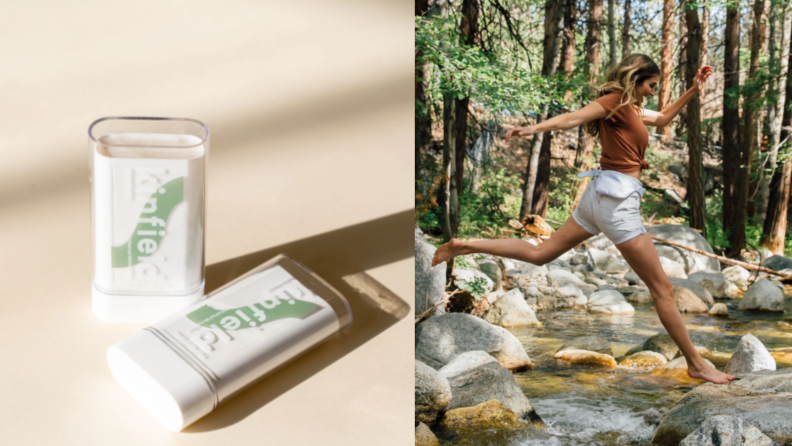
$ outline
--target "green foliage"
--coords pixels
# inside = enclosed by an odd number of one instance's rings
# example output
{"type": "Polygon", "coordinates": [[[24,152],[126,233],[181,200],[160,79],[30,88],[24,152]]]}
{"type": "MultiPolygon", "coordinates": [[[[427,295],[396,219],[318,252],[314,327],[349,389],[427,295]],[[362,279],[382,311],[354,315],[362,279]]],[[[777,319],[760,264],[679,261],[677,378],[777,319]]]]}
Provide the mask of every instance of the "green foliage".
{"type": "MultiPolygon", "coordinates": [[[[459,237],[472,237],[480,235],[483,231],[497,229],[507,226],[510,219],[518,216],[522,196],[517,176],[504,167],[495,167],[484,170],[477,193],[473,194],[470,187],[464,187],[459,199],[460,205],[459,215],[460,221],[458,231],[459,237]]],[[[465,175],[469,182],[470,175],[465,175]]]]}
{"type": "Polygon", "coordinates": [[[722,190],[716,189],[711,196],[705,198],[705,217],[707,233],[707,240],[716,253],[724,253],[730,246],[729,239],[731,235],[730,228],[724,228],[722,219],[723,203],[722,190]]]}
{"type": "Polygon", "coordinates": [[[475,300],[480,300],[486,293],[487,280],[482,277],[477,277],[469,282],[458,282],[458,288],[463,290],[468,291],[475,300]]]}

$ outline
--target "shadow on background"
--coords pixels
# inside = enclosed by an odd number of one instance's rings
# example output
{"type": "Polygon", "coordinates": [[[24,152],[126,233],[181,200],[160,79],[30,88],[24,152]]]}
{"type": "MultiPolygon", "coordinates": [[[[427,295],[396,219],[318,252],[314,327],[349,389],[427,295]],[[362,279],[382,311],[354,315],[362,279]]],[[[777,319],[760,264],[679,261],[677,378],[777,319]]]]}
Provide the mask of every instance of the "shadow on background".
{"type": "Polygon", "coordinates": [[[206,271],[206,291],[209,293],[278,254],[286,254],[308,267],[332,285],[346,297],[351,307],[354,322],[349,328],[276,370],[266,377],[222,404],[216,410],[187,428],[182,432],[202,432],[216,430],[235,424],[376,336],[410,313],[410,305],[371,277],[365,271],[411,257],[414,253],[412,233],[414,210],[406,211],[334,231],[267,249],[207,266],[206,271]]]}

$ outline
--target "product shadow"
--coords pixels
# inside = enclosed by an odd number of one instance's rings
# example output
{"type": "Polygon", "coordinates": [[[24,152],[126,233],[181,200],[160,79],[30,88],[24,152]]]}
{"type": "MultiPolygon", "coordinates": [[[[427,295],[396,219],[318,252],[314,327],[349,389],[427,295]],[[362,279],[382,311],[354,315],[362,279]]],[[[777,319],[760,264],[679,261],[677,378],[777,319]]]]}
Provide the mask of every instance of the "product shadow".
{"type": "Polygon", "coordinates": [[[326,280],[348,299],[353,317],[352,325],[346,330],[277,369],[265,378],[226,401],[211,413],[182,431],[190,433],[212,431],[235,424],[376,336],[410,313],[410,305],[364,272],[371,269],[411,257],[414,253],[412,232],[414,211],[409,210],[378,219],[260,251],[208,266],[206,270],[206,289],[208,293],[276,255],[283,253],[302,263],[326,280]]]}

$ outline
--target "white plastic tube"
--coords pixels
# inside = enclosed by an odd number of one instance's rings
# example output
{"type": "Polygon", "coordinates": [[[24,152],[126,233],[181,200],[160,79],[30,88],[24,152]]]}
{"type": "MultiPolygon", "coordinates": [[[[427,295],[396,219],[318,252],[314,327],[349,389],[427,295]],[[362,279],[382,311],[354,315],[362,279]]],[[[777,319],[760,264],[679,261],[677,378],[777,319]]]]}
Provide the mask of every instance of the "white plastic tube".
{"type": "Polygon", "coordinates": [[[151,323],[203,297],[204,269],[205,162],[208,150],[209,132],[205,125],[195,120],[160,118],[102,118],[89,127],[94,265],[92,301],[93,311],[99,319],[110,322],[151,323]]]}
{"type": "Polygon", "coordinates": [[[259,379],[350,325],[352,320],[351,310],[345,298],[327,283],[302,265],[281,254],[212,293],[207,299],[190,306],[110,347],[107,351],[108,365],[114,377],[136,400],[168,429],[177,432],[209,413],[225,400],[259,379]]]}

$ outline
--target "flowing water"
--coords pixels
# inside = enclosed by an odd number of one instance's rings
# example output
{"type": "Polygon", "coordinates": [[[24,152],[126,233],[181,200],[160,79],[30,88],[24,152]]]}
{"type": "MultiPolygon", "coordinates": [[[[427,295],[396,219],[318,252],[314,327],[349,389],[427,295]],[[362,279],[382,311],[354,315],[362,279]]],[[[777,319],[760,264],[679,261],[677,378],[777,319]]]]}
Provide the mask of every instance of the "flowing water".
{"type": "MultiPolygon", "coordinates": [[[[584,310],[568,309],[538,313],[543,327],[520,327],[509,330],[521,341],[533,363],[533,369],[513,374],[516,380],[548,427],[542,430],[531,427],[523,429],[461,432],[440,438],[443,445],[508,446],[579,446],[646,445],[663,415],[683,396],[702,381],[683,381],[654,374],[621,368],[611,369],[595,365],[568,364],[553,358],[554,353],[566,341],[579,336],[596,335],[609,340],[617,357],[655,333],[666,333],[653,309],[653,304],[633,304],[636,310],[635,315],[617,316],[590,313],[584,310]]],[[[702,314],[682,314],[694,344],[705,346],[721,360],[708,358],[721,369],[743,335],[750,333],[759,338],[769,350],[792,347],[792,297],[786,297],[785,313],[763,313],[738,311],[736,307],[739,300],[717,299],[728,306],[729,318],[717,318],[702,314]]],[[[791,367],[788,362],[778,362],[778,368],[791,367]]],[[[786,287],[786,296],[792,296],[792,287],[786,287]]]]}

